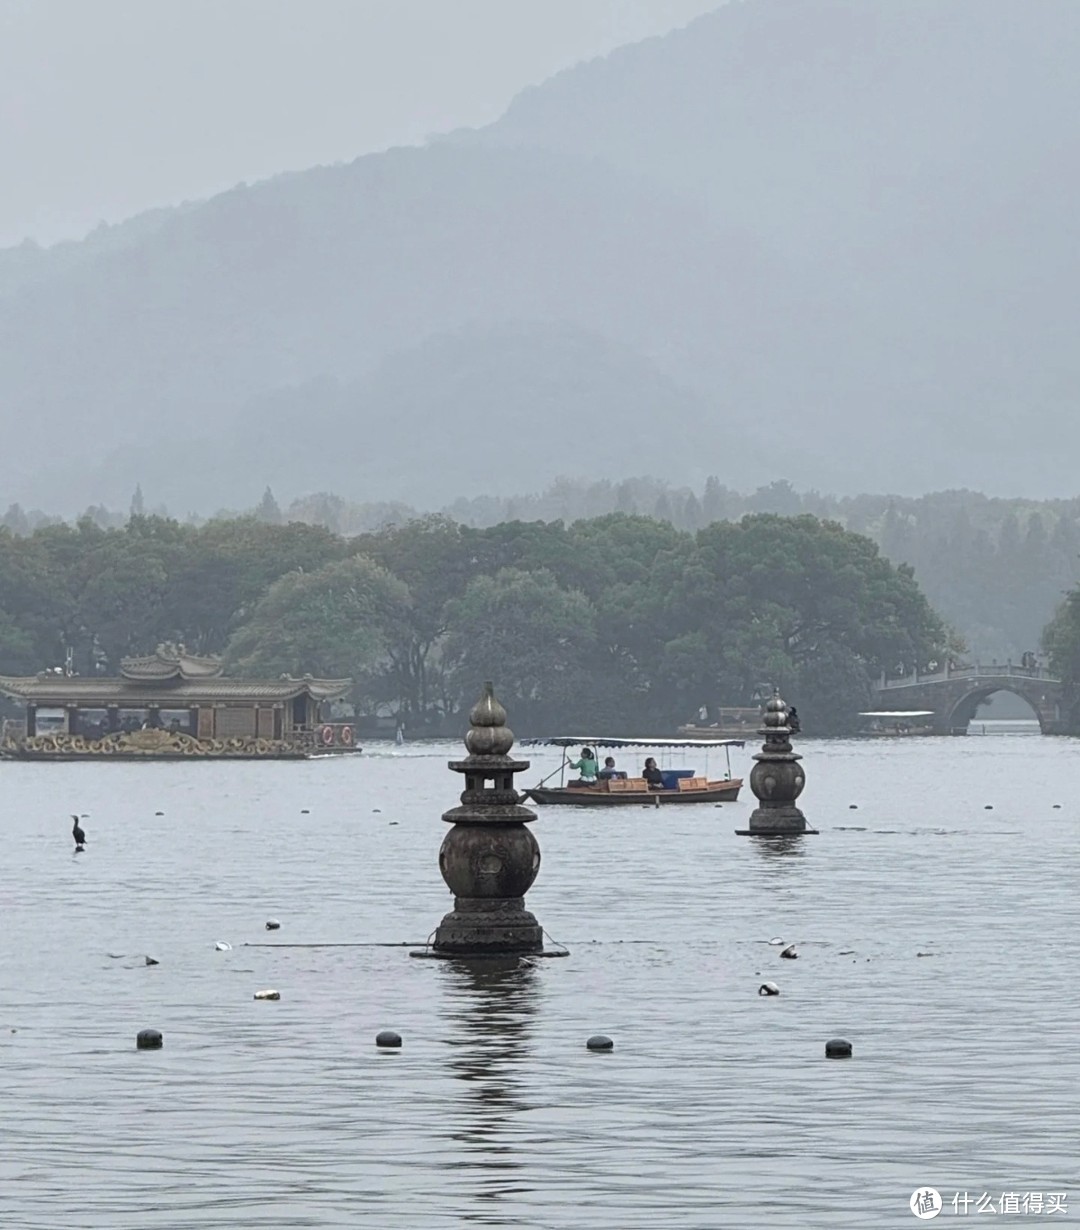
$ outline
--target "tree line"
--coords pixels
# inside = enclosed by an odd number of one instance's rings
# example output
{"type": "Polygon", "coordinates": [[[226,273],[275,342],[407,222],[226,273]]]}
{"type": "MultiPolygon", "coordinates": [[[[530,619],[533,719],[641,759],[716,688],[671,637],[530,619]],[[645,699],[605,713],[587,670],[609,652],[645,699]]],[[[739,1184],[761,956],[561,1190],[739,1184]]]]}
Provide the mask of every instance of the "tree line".
{"type": "Polygon", "coordinates": [[[799,705],[807,729],[826,734],[851,730],[880,671],[926,664],[960,648],[922,593],[910,567],[890,564],[870,539],[813,517],[757,514],[688,532],[652,518],[615,513],[572,523],[513,521],[476,529],[437,515],[348,537],[311,524],[275,524],[250,516],[190,525],[153,515],[133,514],[122,527],[103,529],[91,520],[43,526],[24,536],[0,530],[0,670],[7,674],[31,673],[69,661],[80,674],[116,672],[121,658],[172,640],[199,654],[222,653],[233,673],[274,677],[282,673],[354,678],[352,701],[358,713],[395,712],[417,733],[472,704],[482,679],[494,678],[520,732],[549,733],[570,724],[653,734],[694,718],[701,706],[748,705],[773,684],[799,705]]]}
{"type": "Polygon", "coordinates": [[[1053,618],[1043,632],[1042,647],[1049,659],[1050,669],[1063,681],[1065,714],[1073,733],[1080,733],[1080,587],[1074,587],[1067,594],[1056,610],[1053,618]]]}
{"type": "MultiPolygon", "coordinates": [[[[747,514],[812,515],[872,538],[894,564],[908,563],[934,607],[964,639],[972,656],[983,661],[1016,661],[1037,646],[1041,632],[1066,591],[1080,582],[1080,499],[1036,500],[994,498],[972,491],[950,491],[909,498],[883,495],[834,496],[796,490],[787,482],[777,482],[751,493],[736,492],[710,477],[699,490],[672,487],[651,478],[629,478],[621,482],[560,480],[542,492],[509,497],[487,495],[458,500],[442,511],[452,520],[472,528],[489,528],[509,521],[562,521],[568,524],[614,513],[651,518],[693,535],[716,521],[737,521],[747,514]]],[[[269,489],[249,515],[270,526],[299,521],[324,527],[339,536],[352,537],[407,523],[424,514],[403,503],[356,503],[326,492],[310,495],[281,506],[269,489]]],[[[137,489],[128,510],[88,509],[86,515],[100,529],[122,528],[131,515],[168,516],[166,508],[149,504],[137,489]]],[[[0,520],[14,534],[25,535],[62,519],[12,505],[0,520]]],[[[232,519],[239,514],[224,511],[212,520],[232,519]]],[[[206,521],[191,516],[186,523],[198,527],[206,521]]]]}

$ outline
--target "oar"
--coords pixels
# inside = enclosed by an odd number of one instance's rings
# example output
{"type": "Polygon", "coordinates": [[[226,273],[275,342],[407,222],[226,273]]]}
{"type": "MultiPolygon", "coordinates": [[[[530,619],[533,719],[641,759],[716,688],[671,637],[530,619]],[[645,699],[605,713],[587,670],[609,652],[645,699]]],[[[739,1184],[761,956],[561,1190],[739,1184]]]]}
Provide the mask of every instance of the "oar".
{"type": "Polygon", "coordinates": [[[537,783],[535,787],[529,789],[537,789],[544,785],[544,783],[556,774],[562,771],[566,762],[566,758],[565,749],[563,749],[562,759],[560,765],[554,769],[537,783]]]}

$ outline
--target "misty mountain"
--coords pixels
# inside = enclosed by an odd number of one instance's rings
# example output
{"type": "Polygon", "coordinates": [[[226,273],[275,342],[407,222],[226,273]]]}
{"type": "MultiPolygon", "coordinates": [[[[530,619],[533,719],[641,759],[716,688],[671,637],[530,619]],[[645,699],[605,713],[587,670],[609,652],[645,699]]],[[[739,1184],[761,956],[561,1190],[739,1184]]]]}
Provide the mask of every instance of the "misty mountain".
{"type": "MultiPolygon", "coordinates": [[[[774,313],[767,301],[778,275],[750,243],[719,233],[698,210],[634,177],[596,164],[568,164],[542,152],[441,149],[397,151],[232,192],[173,218],[145,239],[120,247],[65,275],[42,279],[0,297],[0,396],[30,416],[20,424],[21,456],[13,448],[0,479],[10,484],[28,452],[48,456],[53,475],[67,454],[80,459],[65,475],[64,488],[80,500],[121,498],[86,462],[144,443],[171,450],[179,439],[224,433],[250,399],[324,378],[349,381],[373,372],[383,358],[454,330],[497,328],[509,322],[557,323],[595,333],[673,372],[686,365],[682,357],[719,347],[731,355],[732,373],[723,402],[735,406],[740,352],[769,348],[774,313]],[[698,305],[692,320],[679,313],[686,302],[698,305]],[[77,446],[65,442],[69,430],[77,430],[77,446]]],[[[243,476],[258,472],[272,442],[270,428],[248,437],[243,476]]],[[[439,455],[423,455],[421,437],[412,471],[420,482],[439,471],[439,455]]],[[[434,385],[431,401],[462,424],[472,422],[469,404],[448,405],[434,385]]],[[[596,403],[591,411],[612,432],[620,431],[618,405],[596,403]]],[[[141,475],[135,471],[118,480],[127,494],[141,475]]],[[[544,479],[562,472],[554,455],[544,479]]],[[[37,489],[41,475],[30,474],[23,487],[37,489]]],[[[467,484],[482,481],[483,471],[463,476],[467,484]]]]}
{"type": "MultiPolygon", "coordinates": [[[[280,492],[349,491],[371,501],[390,501],[402,491],[412,491],[430,507],[439,507],[464,491],[506,497],[553,471],[578,479],[616,479],[643,467],[660,476],[691,473],[699,483],[708,475],[701,458],[719,455],[743,435],[743,424],[730,421],[701,397],[678,386],[632,349],[564,324],[532,325],[432,336],[416,347],[389,355],[364,377],[351,381],[323,379],[256,398],[214,436],[174,441],[167,451],[150,446],[122,451],[107,464],[108,485],[120,486],[131,472],[141,474],[144,487],[173,508],[254,505],[267,483],[280,492]],[[595,407],[617,407],[620,428],[613,431],[595,407]],[[706,446],[688,450],[687,440],[706,446]]],[[[739,449],[739,464],[756,474],[768,472],[768,452],[752,441],[739,449]]]]}
{"type": "Polygon", "coordinates": [[[609,474],[642,471],[642,433],[657,432],[647,465],[674,482],[712,473],[737,486],[783,477],[841,492],[962,486],[1037,494],[1075,490],[1070,453],[1080,445],[1080,356],[1073,342],[1080,224],[1075,211],[1080,7],[1067,0],[911,0],[741,0],[674,32],[577,67],[521,94],[496,125],[336,166],[293,174],[93,233],[82,246],[0,252],[0,401],[8,428],[0,485],[7,498],[66,505],[124,502],[138,480],[150,499],[203,510],[252,498],[268,481],[283,499],[311,488],[430,504],[425,492],[491,488],[495,467],[526,456],[531,486],[568,473],[588,454],[565,436],[586,419],[609,474]],[[494,422],[519,438],[506,449],[478,437],[494,422]]]}
{"type": "Polygon", "coordinates": [[[633,169],[708,205],[710,215],[753,234],[818,288],[827,352],[806,354],[797,374],[808,420],[877,487],[922,488],[973,483],[1005,491],[1074,491],[1077,481],[1054,449],[1079,443],[1080,358],[1068,339],[1074,328],[1080,267],[1080,217],[1074,207],[1080,172],[1080,135],[1073,120],[1080,102],[1080,7],[1070,0],[738,0],[668,36],[618,50],[602,61],[579,66],[517,97],[502,120],[480,133],[456,135],[463,142],[549,148],[633,169]],[[867,457],[845,439],[851,434],[874,451],[867,457]]]}

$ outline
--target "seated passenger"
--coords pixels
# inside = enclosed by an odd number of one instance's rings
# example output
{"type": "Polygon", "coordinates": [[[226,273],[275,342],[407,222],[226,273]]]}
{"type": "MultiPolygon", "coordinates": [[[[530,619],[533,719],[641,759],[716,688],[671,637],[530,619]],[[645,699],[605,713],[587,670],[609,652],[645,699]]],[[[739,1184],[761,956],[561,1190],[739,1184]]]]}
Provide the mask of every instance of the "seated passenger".
{"type": "Polygon", "coordinates": [[[605,758],[604,767],[600,770],[598,775],[600,779],[608,779],[619,776],[615,766],[615,761],[613,757],[609,756],[605,758]]]}
{"type": "Polygon", "coordinates": [[[642,776],[646,782],[649,790],[656,790],[664,788],[662,771],[657,767],[654,757],[650,757],[646,759],[644,768],[642,772],[642,776]]]}
{"type": "Polygon", "coordinates": [[[576,761],[572,760],[568,762],[570,768],[578,770],[580,775],[580,780],[568,784],[573,785],[586,785],[591,786],[596,784],[599,766],[594,752],[589,747],[583,747],[580,759],[576,761]]]}

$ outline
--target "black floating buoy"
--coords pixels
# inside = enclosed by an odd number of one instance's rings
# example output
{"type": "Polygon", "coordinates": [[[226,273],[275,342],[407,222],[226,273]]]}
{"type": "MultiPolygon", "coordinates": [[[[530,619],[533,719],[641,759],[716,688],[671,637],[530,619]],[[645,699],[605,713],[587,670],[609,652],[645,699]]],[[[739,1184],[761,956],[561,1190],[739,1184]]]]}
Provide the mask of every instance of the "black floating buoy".
{"type": "Polygon", "coordinates": [[[774,982],[768,981],[760,985],[758,993],[761,996],[776,996],[780,994],[779,986],[774,982]]]}
{"type": "Polygon", "coordinates": [[[849,1041],[842,1039],[833,1039],[826,1042],[825,1049],[826,1057],[835,1058],[844,1058],[851,1057],[853,1052],[852,1045],[849,1041]]]}
{"type": "Polygon", "coordinates": [[[162,811],[156,811],[155,814],[156,817],[162,817],[164,816],[164,812],[162,811]]]}
{"type": "Polygon", "coordinates": [[[397,1033],[390,1030],[384,1030],[379,1032],[376,1038],[376,1046],[382,1048],[400,1048],[402,1045],[402,1037],[397,1033]]]}
{"type": "Polygon", "coordinates": [[[281,925],[279,920],[273,919],[268,919],[265,924],[265,930],[270,931],[280,929],[281,925]]]}
{"type": "Polygon", "coordinates": [[[1061,805],[1059,804],[1054,804],[1052,809],[1061,809],[1061,805]]]}
{"type": "Polygon", "coordinates": [[[588,1050],[595,1051],[611,1051],[615,1047],[612,1039],[604,1035],[594,1035],[587,1039],[586,1045],[588,1050]]]}
{"type": "Polygon", "coordinates": [[[853,804],[849,805],[849,810],[856,810],[858,809],[857,805],[853,804]]]}
{"type": "Polygon", "coordinates": [[[381,809],[377,808],[375,808],[371,810],[373,814],[381,814],[381,809]]]}
{"type": "Polygon", "coordinates": [[[159,1031],[151,1029],[146,1029],[139,1032],[136,1040],[138,1049],[160,1049],[163,1045],[163,1039],[162,1035],[159,1031]]]}
{"type": "Polygon", "coordinates": [[[798,954],[794,945],[789,945],[788,947],[784,948],[780,954],[781,958],[792,959],[797,959],[798,954]]]}
{"type": "Polygon", "coordinates": [[[149,956],[145,956],[145,962],[146,966],[155,966],[161,963],[157,960],[149,956]]]}
{"type": "Polygon", "coordinates": [[[993,809],[992,805],[985,805],[984,809],[987,810],[991,810],[993,809]]]}
{"type": "Polygon", "coordinates": [[[310,813],[309,809],[301,809],[301,810],[300,814],[305,815],[310,814],[310,813]]]}

